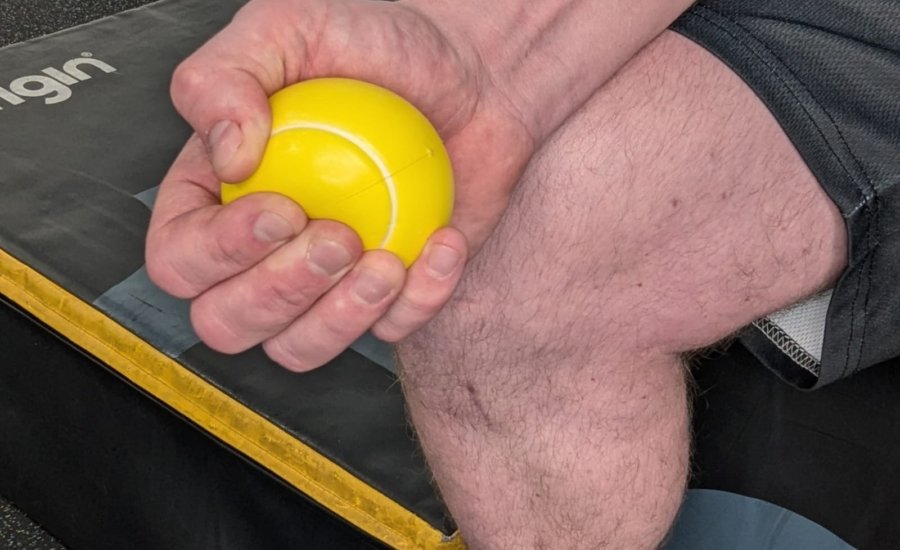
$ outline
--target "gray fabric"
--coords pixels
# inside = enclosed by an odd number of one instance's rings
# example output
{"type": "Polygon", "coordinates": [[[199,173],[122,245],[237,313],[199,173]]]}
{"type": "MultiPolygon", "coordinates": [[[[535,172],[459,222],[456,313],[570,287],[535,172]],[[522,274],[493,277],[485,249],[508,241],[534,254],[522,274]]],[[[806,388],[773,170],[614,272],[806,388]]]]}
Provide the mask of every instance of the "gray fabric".
{"type": "Polygon", "coordinates": [[[786,509],[757,499],[722,491],[697,489],[689,491],[669,539],[663,548],[669,550],[853,550],[851,546],[823,527],[786,509]]]}

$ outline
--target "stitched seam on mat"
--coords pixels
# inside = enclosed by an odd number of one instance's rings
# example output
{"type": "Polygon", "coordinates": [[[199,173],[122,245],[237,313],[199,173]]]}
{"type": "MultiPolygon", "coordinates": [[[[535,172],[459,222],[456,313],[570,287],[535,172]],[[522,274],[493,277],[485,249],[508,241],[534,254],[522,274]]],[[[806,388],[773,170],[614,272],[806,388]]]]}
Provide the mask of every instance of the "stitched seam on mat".
{"type": "MultiPolygon", "coordinates": [[[[862,196],[861,202],[853,207],[853,212],[864,206],[868,207],[872,202],[873,210],[867,219],[866,226],[867,257],[865,267],[861,266],[865,273],[867,283],[864,292],[862,318],[863,334],[860,339],[854,371],[858,370],[862,355],[862,350],[865,343],[868,320],[867,308],[871,291],[871,267],[873,259],[872,253],[878,245],[878,241],[872,243],[872,226],[879,227],[877,206],[878,196],[871,178],[850,146],[829,112],[816,100],[814,96],[776,53],[760,42],[758,46],[778,61],[783,69],[795,79],[796,85],[807,93],[812,101],[824,114],[836,132],[841,143],[865,179],[865,187],[851,173],[841,157],[826,137],[817,120],[811,115],[804,102],[797,95],[790,85],[776,70],[773,66],[746,42],[729,30],[698,11],[707,10],[728,21],[749,35],[754,35],[736,20],[721,12],[705,6],[695,6],[693,14],[730,36],[760,61],[794,98],[822,138],[825,144],[846,174],[855,185],[862,196]],[[866,191],[870,193],[871,199],[867,196],[866,191]]],[[[862,284],[862,275],[857,280],[851,305],[851,321],[841,375],[845,376],[850,364],[851,343],[856,332],[854,319],[857,315],[857,306],[862,284]]]]}
{"type": "Polygon", "coordinates": [[[821,366],[819,361],[779,326],[767,318],[757,320],[753,323],[763,334],[772,343],[783,353],[789,357],[795,364],[812,374],[818,378],[820,373],[821,366]]]}

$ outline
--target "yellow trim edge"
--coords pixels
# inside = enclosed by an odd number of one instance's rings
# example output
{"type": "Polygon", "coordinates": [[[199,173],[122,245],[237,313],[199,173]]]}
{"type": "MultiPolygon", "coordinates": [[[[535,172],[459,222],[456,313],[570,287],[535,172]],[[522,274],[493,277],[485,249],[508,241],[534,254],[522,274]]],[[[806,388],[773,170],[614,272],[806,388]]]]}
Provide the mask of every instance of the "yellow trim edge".
{"type": "Polygon", "coordinates": [[[448,537],[415,515],[257,413],[234,399],[150,345],[96,309],[4,251],[0,248],[0,292],[74,343],[152,395],[170,406],[219,439],[263,466],[320,504],[385,544],[398,549],[436,548],[452,550],[466,548],[459,536],[448,537]]]}

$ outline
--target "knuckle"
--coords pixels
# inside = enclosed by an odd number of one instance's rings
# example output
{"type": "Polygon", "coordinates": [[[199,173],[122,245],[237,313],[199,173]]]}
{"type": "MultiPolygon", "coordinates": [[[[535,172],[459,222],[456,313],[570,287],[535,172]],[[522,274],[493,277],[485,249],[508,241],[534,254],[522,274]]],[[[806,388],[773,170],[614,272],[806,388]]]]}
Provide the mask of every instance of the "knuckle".
{"type": "Polygon", "coordinates": [[[252,257],[247,253],[253,248],[243,239],[236,237],[232,231],[216,231],[210,241],[210,247],[209,254],[211,259],[214,263],[225,267],[242,268],[248,266],[252,261],[252,257]]]}
{"type": "Polygon", "coordinates": [[[179,269],[174,266],[171,258],[163,254],[157,254],[155,255],[148,255],[146,262],[147,275],[152,282],[162,290],[175,297],[185,299],[193,298],[199,294],[200,290],[185,277],[181,274],[179,269]]]}
{"type": "Polygon", "coordinates": [[[261,301],[270,309],[278,311],[285,310],[292,313],[301,312],[309,308],[318,298],[320,294],[318,290],[305,285],[298,285],[291,279],[278,278],[268,285],[268,291],[261,301]]]}
{"type": "Polygon", "coordinates": [[[347,322],[347,319],[342,316],[334,315],[325,315],[321,321],[329,343],[333,344],[331,347],[341,348],[352,343],[362,330],[359,327],[358,323],[364,323],[363,318],[357,317],[354,322],[347,322]]]}
{"type": "Polygon", "coordinates": [[[377,338],[388,343],[396,343],[403,339],[414,331],[416,327],[410,328],[406,328],[399,326],[391,316],[387,316],[378,321],[371,329],[372,334],[377,338]]]}
{"type": "Polygon", "coordinates": [[[191,323],[195,332],[202,342],[215,351],[228,354],[238,353],[244,349],[241,345],[241,341],[236,332],[230,326],[211,301],[199,299],[191,303],[191,323]]]}
{"type": "Polygon", "coordinates": [[[256,282],[257,294],[254,298],[260,308],[271,312],[294,317],[304,312],[321,297],[327,288],[328,282],[327,278],[318,277],[310,273],[302,263],[306,260],[296,259],[287,265],[273,266],[268,262],[262,262],[254,269],[256,282]]]}
{"type": "Polygon", "coordinates": [[[423,317],[430,318],[437,314],[446,301],[443,295],[437,293],[417,292],[401,295],[398,299],[399,306],[410,315],[418,319],[423,317]]]}
{"type": "Polygon", "coordinates": [[[294,372],[304,372],[312,369],[313,367],[300,357],[296,351],[289,347],[284,339],[280,338],[276,339],[271,339],[263,343],[263,350],[270,359],[284,368],[294,372]]]}
{"type": "Polygon", "coordinates": [[[438,314],[444,306],[446,301],[442,295],[424,292],[409,294],[401,294],[393,308],[375,324],[372,330],[377,337],[388,342],[397,342],[408,336],[422,327],[438,314]]]}
{"type": "Polygon", "coordinates": [[[198,90],[203,89],[208,79],[206,70],[201,66],[193,61],[192,57],[187,59],[178,65],[173,73],[170,89],[171,96],[177,108],[181,109],[185,105],[185,101],[192,96],[198,90]]]}
{"type": "Polygon", "coordinates": [[[171,276],[165,262],[163,262],[159,255],[153,253],[152,249],[148,245],[147,254],[145,260],[145,266],[149,279],[157,286],[161,289],[171,294],[172,292],[171,276]]]}

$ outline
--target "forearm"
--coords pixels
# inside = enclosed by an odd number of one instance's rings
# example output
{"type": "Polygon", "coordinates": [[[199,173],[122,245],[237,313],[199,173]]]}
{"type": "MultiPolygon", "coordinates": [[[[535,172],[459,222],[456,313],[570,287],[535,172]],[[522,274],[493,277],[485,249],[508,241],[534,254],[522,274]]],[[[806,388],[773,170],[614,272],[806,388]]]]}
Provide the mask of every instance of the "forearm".
{"type": "Polygon", "coordinates": [[[522,0],[498,0],[493,2],[429,0],[416,7],[433,15],[434,20],[448,32],[461,34],[460,39],[472,45],[487,67],[494,87],[503,94],[510,108],[518,113],[538,145],[548,136],[620,68],[692,4],[694,0],[549,0],[538,2],[526,2],[522,0]]]}

